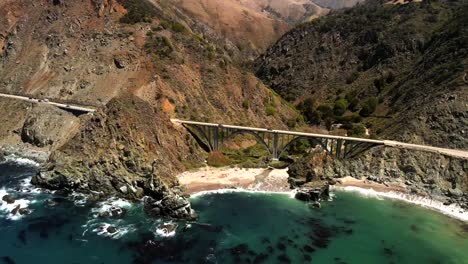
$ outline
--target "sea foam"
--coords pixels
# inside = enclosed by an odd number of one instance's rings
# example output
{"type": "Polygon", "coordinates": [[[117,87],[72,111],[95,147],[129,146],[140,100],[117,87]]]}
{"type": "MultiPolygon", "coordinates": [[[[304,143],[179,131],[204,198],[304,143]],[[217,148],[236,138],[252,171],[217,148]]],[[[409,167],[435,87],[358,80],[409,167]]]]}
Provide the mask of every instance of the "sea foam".
{"type": "Polygon", "coordinates": [[[5,157],[5,162],[11,162],[15,163],[19,165],[28,166],[39,167],[40,165],[39,163],[31,159],[20,157],[14,154],[12,154],[5,157]]]}
{"type": "Polygon", "coordinates": [[[352,186],[341,187],[339,186],[332,186],[332,190],[339,190],[349,192],[357,193],[365,197],[377,199],[384,199],[384,198],[400,200],[438,211],[444,214],[464,221],[468,221],[468,211],[463,210],[462,208],[455,204],[448,205],[444,205],[442,202],[434,200],[430,198],[406,193],[390,191],[388,192],[378,192],[373,189],[368,189],[352,186]]]}
{"type": "MultiPolygon", "coordinates": [[[[15,203],[9,204],[6,202],[2,200],[0,200],[0,211],[4,216],[5,214],[6,219],[13,220],[18,220],[25,216],[21,215],[18,211],[15,215],[11,213],[19,204],[20,208],[27,208],[30,204],[34,202],[35,201],[30,201],[26,199],[15,199],[15,203]]],[[[8,192],[6,189],[2,188],[1,190],[0,188],[0,199],[4,197],[5,195],[10,194],[10,196],[12,192],[8,192]]]]}

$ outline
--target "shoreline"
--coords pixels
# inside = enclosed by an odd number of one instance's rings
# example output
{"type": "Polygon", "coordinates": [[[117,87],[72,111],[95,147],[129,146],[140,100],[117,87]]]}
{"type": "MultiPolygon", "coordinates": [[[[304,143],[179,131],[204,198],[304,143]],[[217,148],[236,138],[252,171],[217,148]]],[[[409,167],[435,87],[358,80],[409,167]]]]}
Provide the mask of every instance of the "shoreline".
{"type": "MultiPolygon", "coordinates": [[[[278,170],[276,169],[252,169],[230,168],[215,168],[208,167],[197,170],[185,172],[177,176],[182,185],[187,188],[190,197],[194,198],[209,194],[218,193],[244,192],[248,193],[283,194],[287,194],[294,199],[296,191],[289,188],[289,183],[287,188],[275,189],[268,188],[271,183],[268,177],[261,178],[256,176],[268,174],[276,175],[280,179],[287,184],[287,169],[278,170]],[[245,181],[238,182],[236,186],[231,186],[232,180],[241,179],[245,181]],[[265,184],[259,183],[258,180],[267,180],[265,184]],[[251,179],[246,184],[245,179],[251,179]],[[232,175],[234,172],[241,175],[232,175]]],[[[464,210],[456,204],[445,205],[440,201],[427,196],[417,195],[409,193],[405,186],[392,184],[393,185],[387,185],[347,176],[342,178],[335,179],[337,183],[334,185],[330,185],[330,190],[335,191],[352,192],[366,197],[380,199],[389,199],[402,201],[429,209],[443,214],[451,218],[463,221],[468,223],[468,211],[464,210]]]]}
{"type": "MultiPolygon", "coordinates": [[[[196,170],[183,172],[177,176],[181,185],[187,188],[187,193],[193,198],[215,193],[243,192],[273,194],[286,194],[293,198],[297,190],[291,190],[287,181],[288,176],[287,169],[259,168],[253,168],[247,169],[235,167],[229,168],[222,168],[206,167],[196,170]]],[[[347,176],[347,177],[335,179],[337,183],[330,186],[331,191],[336,191],[352,192],[370,198],[399,200],[433,210],[455,219],[468,223],[468,211],[464,210],[456,204],[445,205],[440,201],[427,196],[417,195],[409,193],[407,189],[400,185],[387,185],[347,176]]],[[[4,156],[5,160],[35,167],[38,167],[45,161],[32,158],[28,155],[20,155],[10,152],[4,156]]],[[[42,156],[48,152],[40,152],[42,156]]],[[[0,146],[3,151],[5,146],[0,146]]],[[[38,151],[33,151],[35,155],[38,151]]]]}
{"type": "Polygon", "coordinates": [[[6,160],[11,159],[9,160],[19,159],[30,160],[30,161],[40,165],[45,164],[49,158],[51,151],[32,147],[19,144],[0,144],[0,163],[2,160],[1,156],[6,160]]]}

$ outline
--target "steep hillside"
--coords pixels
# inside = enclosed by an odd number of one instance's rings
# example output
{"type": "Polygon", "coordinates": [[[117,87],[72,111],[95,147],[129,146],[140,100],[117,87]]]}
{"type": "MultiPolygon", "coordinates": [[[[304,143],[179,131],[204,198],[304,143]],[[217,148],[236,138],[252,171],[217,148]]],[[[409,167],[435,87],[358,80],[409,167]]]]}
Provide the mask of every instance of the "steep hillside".
{"type": "Polygon", "coordinates": [[[467,6],[465,1],[433,1],[413,2],[401,5],[387,4],[383,1],[372,0],[350,9],[334,12],[326,17],[301,25],[284,36],[256,61],[256,74],[281,95],[299,106],[310,123],[330,126],[334,123],[342,123],[350,134],[363,135],[364,125],[371,129],[372,135],[440,146],[462,148],[468,148],[466,136],[468,121],[466,103],[468,98],[465,71],[467,64],[467,6]]]}
{"type": "Polygon", "coordinates": [[[103,196],[114,194],[133,199],[148,195],[163,203],[148,202],[151,211],[176,217],[191,217],[192,213],[187,201],[178,190],[175,174],[203,161],[205,154],[192,141],[184,129],[175,128],[169,119],[173,117],[203,121],[286,128],[285,121],[297,119],[297,113],[252,74],[231,61],[235,55],[229,46],[220,45],[218,35],[202,36],[193,31],[187,17],[160,3],[141,0],[34,1],[23,0],[19,1],[3,1],[0,5],[1,38],[0,71],[0,91],[4,93],[23,94],[33,97],[92,105],[99,110],[94,116],[83,115],[78,118],[61,110],[1,98],[0,105],[3,115],[1,120],[7,124],[0,127],[0,144],[19,144],[53,151],[48,164],[34,180],[35,184],[55,189],[77,190],[103,196]]]}
{"type": "Polygon", "coordinates": [[[177,17],[171,11],[145,1],[123,0],[119,3],[115,1],[103,1],[33,2],[25,0],[3,2],[0,18],[11,17],[2,26],[3,51],[0,58],[0,91],[7,93],[16,93],[45,98],[79,102],[100,107],[122,92],[129,91],[149,102],[153,106],[174,116],[214,122],[251,123],[279,126],[295,114],[287,106],[250,73],[231,63],[229,47],[220,47],[210,40],[193,33],[182,18],[177,17]],[[266,116],[265,110],[270,101],[277,102],[276,116],[266,116]]]}
{"type": "Polygon", "coordinates": [[[192,23],[202,32],[212,30],[234,44],[239,48],[241,53],[252,54],[263,51],[283,34],[293,26],[308,19],[326,14],[328,10],[320,7],[310,0],[243,0],[239,1],[231,0],[220,1],[214,0],[173,0],[167,2],[173,4],[175,8],[179,9],[192,19],[192,23]]]}

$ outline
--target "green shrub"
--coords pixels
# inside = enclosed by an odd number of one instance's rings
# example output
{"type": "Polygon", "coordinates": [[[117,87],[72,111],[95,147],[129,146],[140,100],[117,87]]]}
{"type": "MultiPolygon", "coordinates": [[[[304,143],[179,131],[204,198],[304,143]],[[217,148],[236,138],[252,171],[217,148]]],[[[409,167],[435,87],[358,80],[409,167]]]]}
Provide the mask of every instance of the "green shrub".
{"type": "Polygon", "coordinates": [[[333,109],[328,105],[321,105],[316,109],[322,114],[322,118],[324,119],[329,118],[333,118],[334,114],[333,113],[333,109]]]}
{"type": "Polygon", "coordinates": [[[244,99],[242,103],[242,107],[245,109],[249,109],[250,107],[250,101],[246,99],[244,99]]]}
{"type": "Polygon", "coordinates": [[[151,3],[146,0],[118,0],[125,8],[127,12],[120,20],[121,23],[132,24],[143,22],[149,23],[157,14],[157,10],[151,3]]]}
{"type": "Polygon", "coordinates": [[[311,98],[309,97],[302,102],[297,106],[298,108],[302,113],[306,119],[308,123],[315,124],[319,124],[321,120],[321,113],[317,112],[315,109],[315,101],[311,98]]]}
{"type": "Polygon", "coordinates": [[[345,98],[348,102],[348,110],[352,111],[353,112],[357,111],[358,109],[359,100],[355,97],[354,93],[349,93],[345,95],[345,98]]]}
{"type": "Polygon", "coordinates": [[[338,116],[342,116],[346,111],[348,107],[348,102],[346,99],[342,98],[336,101],[335,102],[333,110],[334,114],[334,115],[338,116]]]}
{"type": "Polygon", "coordinates": [[[302,154],[306,152],[311,147],[309,142],[310,141],[304,138],[302,138],[292,143],[288,148],[289,154],[302,154]]]}
{"type": "Polygon", "coordinates": [[[174,32],[180,33],[184,33],[188,31],[185,26],[180,23],[177,22],[173,22],[171,27],[174,32]]]}
{"type": "Polygon", "coordinates": [[[370,98],[362,105],[362,108],[360,112],[358,113],[363,117],[367,117],[374,113],[378,104],[378,99],[374,97],[370,98]]]}
{"type": "Polygon", "coordinates": [[[272,105],[267,105],[266,110],[267,117],[268,116],[272,116],[276,114],[276,108],[272,105]]]}
{"type": "Polygon", "coordinates": [[[348,130],[348,133],[351,135],[349,136],[361,137],[365,135],[366,131],[366,127],[362,124],[358,123],[359,124],[353,124],[351,130],[348,130]]]}
{"type": "Polygon", "coordinates": [[[145,45],[145,49],[149,52],[155,54],[156,54],[160,57],[167,57],[174,51],[174,47],[171,42],[170,39],[165,36],[155,36],[147,38],[145,45]]]}

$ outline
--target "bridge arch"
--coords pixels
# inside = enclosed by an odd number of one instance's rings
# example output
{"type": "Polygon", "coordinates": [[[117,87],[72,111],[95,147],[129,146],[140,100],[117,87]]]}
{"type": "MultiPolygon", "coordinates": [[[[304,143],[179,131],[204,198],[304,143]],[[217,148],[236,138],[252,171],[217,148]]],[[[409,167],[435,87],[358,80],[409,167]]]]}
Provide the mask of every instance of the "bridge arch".
{"type": "Polygon", "coordinates": [[[257,142],[262,144],[267,150],[270,155],[272,154],[272,151],[269,146],[266,142],[259,134],[252,131],[246,130],[236,130],[225,138],[223,139],[231,139],[236,136],[238,135],[249,134],[255,137],[255,138],[257,142]]]}
{"type": "Polygon", "coordinates": [[[294,143],[302,139],[306,139],[309,141],[313,142],[317,145],[320,145],[326,152],[330,154],[330,150],[327,147],[322,140],[319,140],[315,138],[304,136],[297,136],[286,144],[286,145],[283,146],[278,155],[278,158],[280,158],[289,147],[294,143]]]}

